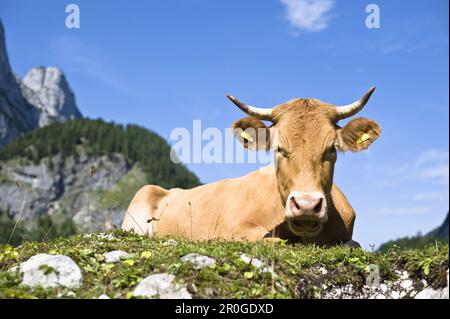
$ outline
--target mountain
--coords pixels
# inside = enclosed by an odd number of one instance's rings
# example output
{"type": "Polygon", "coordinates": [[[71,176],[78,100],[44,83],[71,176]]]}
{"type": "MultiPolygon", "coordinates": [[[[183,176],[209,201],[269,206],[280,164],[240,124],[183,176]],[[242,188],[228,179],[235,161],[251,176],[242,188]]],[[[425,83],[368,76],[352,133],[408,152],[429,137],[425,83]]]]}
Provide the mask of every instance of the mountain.
{"type": "Polygon", "coordinates": [[[170,146],[159,136],[141,127],[134,125],[123,126],[98,120],[79,119],[49,125],[26,134],[0,150],[0,209],[10,221],[20,219],[22,229],[33,229],[41,217],[50,217],[56,225],[69,221],[73,224],[76,232],[83,232],[110,229],[113,225],[120,226],[125,211],[132,197],[139,188],[146,184],[156,184],[167,188],[178,187],[189,188],[200,184],[198,178],[183,166],[172,162],[170,158],[170,146]]]}
{"type": "Polygon", "coordinates": [[[440,226],[433,230],[429,233],[426,236],[434,238],[442,238],[449,237],[449,214],[448,212],[446,218],[444,221],[440,226]]]}
{"type": "Polygon", "coordinates": [[[400,248],[409,248],[413,249],[417,248],[421,248],[427,245],[437,242],[448,243],[449,239],[449,212],[447,215],[443,223],[438,227],[433,230],[427,234],[423,236],[419,234],[415,236],[411,237],[405,237],[394,240],[389,241],[380,245],[378,251],[385,252],[394,246],[394,245],[400,248]]]}
{"type": "Polygon", "coordinates": [[[26,101],[22,94],[20,87],[20,80],[14,75],[10,66],[5,44],[5,35],[3,26],[0,20],[0,148],[24,132],[29,131],[36,127],[38,122],[39,114],[38,110],[26,101]]]}
{"type": "Polygon", "coordinates": [[[55,67],[37,67],[30,70],[23,79],[20,84],[21,91],[24,98],[32,105],[39,110],[39,121],[38,126],[42,127],[55,122],[60,122],[72,119],[82,118],[82,116],[76,104],[75,96],[68,83],[63,72],[55,67]]]}
{"type": "Polygon", "coordinates": [[[165,188],[180,187],[189,188],[200,184],[198,178],[183,166],[173,163],[170,158],[170,148],[166,141],[154,133],[135,125],[124,126],[97,120],[83,119],[77,106],[75,96],[63,72],[55,67],[34,67],[21,79],[13,73],[7,54],[4,29],[0,19],[0,242],[20,243],[24,239],[36,240],[74,233],[109,229],[115,225],[120,226],[125,211],[132,197],[139,188],[147,184],[157,184],[165,188]]]}
{"type": "Polygon", "coordinates": [[[15,75],[10,65],[6,47],[4,27],[0,19],[0,148],[12,141],[23,134],[36,128],[45,126],[55,122],[59,122],[71,119],[81,118],[81,114],[76,104],[74,95],[62,71],[54,67],[39,67],[31,69],[23,79],[15,75]]]}

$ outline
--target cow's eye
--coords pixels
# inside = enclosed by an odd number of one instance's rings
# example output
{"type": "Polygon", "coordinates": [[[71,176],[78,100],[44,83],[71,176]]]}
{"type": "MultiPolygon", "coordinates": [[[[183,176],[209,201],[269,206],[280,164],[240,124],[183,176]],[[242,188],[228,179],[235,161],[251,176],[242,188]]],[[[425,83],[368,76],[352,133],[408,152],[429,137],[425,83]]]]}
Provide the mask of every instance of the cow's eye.
{"type": "Polygon", "coordinates": [[[337,154],[337,149],[335,145],[334,145],[330,147],[328,152],[328,156],[334,158],[337,154]]]}
{"type": "Polygon", "coordinates": [[[335,146],[336,145],[331,145],[333,146],[328,147],[325,151],[323,155],[325,159],[328,159],[335,158],[337,154],[337,150],[335,146]]]}
{"type": "Polygon", "coordinates": [[[277,148],[277,153],[281,154],[283,157],[289,157],[286,155],[288,155],[286,151],[286,150],[279,146],[277,148]]]}

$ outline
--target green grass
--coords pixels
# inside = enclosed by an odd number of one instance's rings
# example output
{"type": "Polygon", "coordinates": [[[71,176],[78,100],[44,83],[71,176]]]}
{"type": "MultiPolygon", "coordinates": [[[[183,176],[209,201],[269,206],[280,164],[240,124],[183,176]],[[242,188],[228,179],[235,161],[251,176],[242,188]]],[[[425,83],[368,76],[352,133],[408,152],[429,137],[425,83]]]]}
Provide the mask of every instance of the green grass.
{"type": "Polygon", "coordinates": [[[102,294],[106,294],[114,298],[131,298],[132,291],[143,278],[154,273],[168,272],[174,274],[178,282],[185,284],[195,298],[294,298],[298,296],[296,288],[300,278],[313,278],[317,275],[319,266],[328,269],[328,275],[321,279],[325,284],[338,286],[352,283],[356,287],[363,286],[370,263],[379,266],[382,280],[395,280],[397,275],[394,270],[407,270],[416,282],[425,279],[437,288],[446,284],[446,272],[448,268],[448,245],[431,245],[419,250],[406,250],[392,249],[385,253],[368,252],[343,246],[324,248],[311,245],[290,245],[283,243],[247,243],[216,241],[189,241],[185,239],[175,238],[177,245],[170,245],[167,238],[158,239],[146,238],[121,231],[115,231],[113,240],[104,239],[94,234],[90,236],[80,235],[40,243],[28,242],[16,248],[8,246],[0,246],[0,298],[56,298],[58,294],[68,292],[65,288],[51,289],[32,289],[20,285],[21,278],[18,272],[7,270],[38,253],[62,254],[71,257],[81,268],[84,278],[82,288],[73,290],[78,298],[95,298],[102,294]],[[189,253],[199,253],[215,259],[217,264],[198,271],[191,264],[181,262],[179,258],[189,253]],[[273,279],[270,273],[265,273],[242,261],[239,257],[241,252],[261,260],[269,267],[273,265],[276,275],[273,279]],[[104,263],[103,253],[119,249],[131,254],[130,258],[115,264],[104,263]]]}

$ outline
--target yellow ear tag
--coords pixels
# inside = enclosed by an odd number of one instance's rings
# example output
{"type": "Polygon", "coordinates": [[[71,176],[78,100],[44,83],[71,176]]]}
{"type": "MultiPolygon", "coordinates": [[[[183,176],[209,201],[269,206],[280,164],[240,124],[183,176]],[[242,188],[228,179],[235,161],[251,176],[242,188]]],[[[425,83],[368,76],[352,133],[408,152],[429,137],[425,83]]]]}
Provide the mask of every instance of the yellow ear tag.
{"type": "Polygon", "coordinates": [[[247,140],[251,142],[253,142],[253,139],[250,134],[244,131],[241,133],[241,135],[242,137],[247,140]]]}
{"type": "Polygon", "coordinates": [[[364,133],[360,138],[358,138],[356,142],[357,144],[361,144],[362,143],[370,138],[370,135],[368,133],[364,133]]]}

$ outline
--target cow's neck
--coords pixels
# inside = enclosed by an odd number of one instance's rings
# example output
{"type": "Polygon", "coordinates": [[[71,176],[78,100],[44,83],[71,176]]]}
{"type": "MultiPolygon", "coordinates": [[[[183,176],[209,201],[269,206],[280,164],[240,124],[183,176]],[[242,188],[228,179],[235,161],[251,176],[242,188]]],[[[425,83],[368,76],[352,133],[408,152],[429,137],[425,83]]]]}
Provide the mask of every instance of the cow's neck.
{"type": "Polygon", "coordinates": [[[254,195],[261,207],[254,212],[258,214],[258,221],[261,226],[268,230],[274,230],[276,227],[284,222],[285,208],[284,203],[279,193],[277,180],[274,167],[272,165],[263,168],[257,171],[255,171],[244,177],[249,179],[254,187],[254,195]]]}

